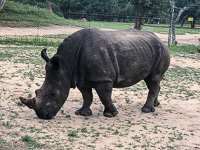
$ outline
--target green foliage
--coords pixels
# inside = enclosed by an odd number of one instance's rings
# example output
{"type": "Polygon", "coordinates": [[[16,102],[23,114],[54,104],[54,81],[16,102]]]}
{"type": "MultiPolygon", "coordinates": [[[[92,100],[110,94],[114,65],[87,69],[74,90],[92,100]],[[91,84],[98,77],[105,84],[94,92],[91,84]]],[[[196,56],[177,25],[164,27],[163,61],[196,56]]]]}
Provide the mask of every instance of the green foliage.
{"type": "MultiPolygon", "coordinates": [[[[193,17],[193,19],[194,21],[189,23],[191,23],[191,28],[194,28],[195,24],[199,18],[200,14],[200,1],[198,0],[184,0],[180,2],[178,0],[175,5],[177,6],[175,7],[181,8],[193,6],[194,7],[192,7],[186,11],[182,13],[181,17],[180,18],[179,22],[182,22],[183,25],[184,23],[188,18],[189,17],[193,17]]],[[[175,9],[175,18],[177,14],[178,14],[179,10],[180,9],[175,9]]]]}
{"type": "MultiPolygon", "coordinates": [[[[96,1],[80,0],[57,0],[59,1],[51,0],[14,0],[15,2],[11,1],[7,1],[3,9],[0,14],[0,25],[4,26],[17,27],[41,26],[60,25],[72,25],[86,27],[90,25],[72,20],[67,20],[63,18],[56,16],[58,15],[67,17],[66,13],[74,13],[93,14],[94,16],[86,19],[103,20],[107,18],[96,19],[95,14],[108,15],[116,14],[115,15],[127,16],[126,15],[132,16],[136,16],[136,10],[138,11],[137,14],[138,17],[146,17],[145,22],[147,23],[151,22],[151,18],[161,18],[162,22],[164,20],[162,18],[169,18],[170,14],[170,4],[168,0],[164,0],[161,2],[158,0],[151,1],[153,0],[106,0],[100,1],[94,0],[96,1]],[[51,3],[54,13],[51,13],[41,8],[46,8],[48,3],[51,3]]],[[[199,16],[200,11],[199,7],[193,7],[193,8],[183,13],[182,18],[183,20],[190,16],[197,20],[199,16]]],[[[180,3],[178,2],[176,3],[177,7],[181,7],[185,5],[189,6],[193,4],[199,4],[198,0],[187,1],[189,0],[184,0],[180,3]]],[[[130,22],[135,17],[131,18],[123,19],[123,21],[130,22]]],[[[111,21],[120,21],[116,17],[115,19],[106,19],[111,21]]],[[[164,32],[168,32],[165,29],[164,32]]],[[[78,17],[83,17],[79,15],[78,17]]],[[[167,19],[164,21],[166,23],[167,19]]],[[[133,24],[130,25],[133,27],[133,24]]],[[[177,32],[175,33],[182,34],[177,32]]]]}
{"type": "Polygon", "coordinates": [[[103,15],[110,14],[130,15],[134,15],[135,4],[137,3],[137,10],[138,8],[142,14],[144,12],[142,11],[147,11],[149,13],[148,16],[153,17],[159,17],[162,15],[166,15],[170,16],[165,11],[164,13],[163,8],[169,8],[169,1],[165,0],[161,2],[158,0],[153,0],[155,1],[149,0],[100,0],[102,1],[94,0],[95,1],[89,0],[56,0],[58,1],[52,0],[13,0],[19,2],[20,2],[24,4],[28,4],[42,8],[46,8],[49,2],[50,4],[51,2],[53,11],[58,15],[61,16],[66,13],[77,13],[98,14],[105,14],[103,15]]]}
{"type": "Polygon", "coordinates": [[[0,25],[7,26],[15,27],[15,26],[19,27],[38,26],[57,25],[69,25],[69,23],[66,19],[59,17],[53,13],[51,13],[47,11],[44,9],[39,8],[28,5],[23,5],[17,2],[9,1],[8,0],[5,4],[4,9],[1,11],[0,16],[0,25]]]}

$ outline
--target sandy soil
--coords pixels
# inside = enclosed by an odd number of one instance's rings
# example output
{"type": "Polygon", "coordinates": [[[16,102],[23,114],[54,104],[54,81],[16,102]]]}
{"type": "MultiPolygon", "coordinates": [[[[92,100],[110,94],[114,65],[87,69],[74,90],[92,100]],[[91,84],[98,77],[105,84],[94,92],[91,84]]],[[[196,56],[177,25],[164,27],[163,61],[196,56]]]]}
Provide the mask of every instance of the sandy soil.
{"type": "MultiPolygon", "coordinates": [[[[14,57],[0,62],[0,137],[11,145],[7,146],[3,145],[2,149],[27,149],[31,147],[34,149],[85,149],[105,150],[124,149],[149,149],[147,150],[162,149],[192,150],[200,149],[200,122],[199,118],[200,114],[199,108],[200,104],[199,98],[200,94],[200,84],[192,81],[179,80],[177,76],[174,80],[167,76],[167,80],[163,80],[161,87],[162,87],[160,97],[161,106],[157,108],[155,113],[145,114],[140,110],[144,103],[146,98],[147,90],[142,82],[129,89],[114,89],[112,96],[115,104],[119,112],[118,116],[114,118],[106,118],[102,115],[103,106],[94,90],[94,101],[91,107],[93,111],[93,116],[87,117],[75,116],[74,111],[82,106],[82,98],[80,92],[76,89],[71,90],[68,99],[55,118],[51,120],[42,120],[36,117],[34,111],[19,105],[19,97],[22,96],[26,97],[30,96],[34,96],[34,91],[40,87],[45,79],[42,73],[44,65],[36,65],[29,63],[16,63],[17,59],[23,55],[29,58],[23,51],[22,54],[18,54],[14,57]],[[187,93],[180,93],[175,90],[183,86],[187,87],[190,92],[194,92],[197,94],[187,98],[187,93]],[[26,135],[34,138],[33,145],[23,142],[22,137],[26,135]],[[37,147],[37,143],[45,145],[37,147]],[[34,75],[34,79],[32,79],[31,73],[34,75]]],[[[172,56],[171,70],[176,67],[191,68],[199,70],[200,59],[185,58],[177,56],[172,56]]],[[[31,51],[35,57],[39,57],[39,52],[41,48],[39,47],[37,51],[31,51]]],[[[9,47],[6,51],[4,46],[3,53],[9,52],[9,47]]],[[[20,47],[14,47],[10,49],[15,49],[20,47]]]]}
{"type": "MultiPolygon", "coordinates": [[[[1,27],[0,28],[0,36],[15,36],[32,35],[38,35],[42,36],[43,35],[60,34],[71,34],[83,28],[71,26],[51,26],[49,27],[40,27],[20,28],[1,27]]],[[[178,43],[178,45],[199,45],[200,43],[198,39],[200,38],[200,34],[188,34],[188,33],[185,35],[178,35],[176,36],[178,43]]],[[[164,34],[155,33],[166,45],[168,40],[168,35],[164,34]]],[[[103,28],[100,30],[114,30],[112,29],[107,29],[103,28]]]]}
{"type": "MultiPolygon", "coordinates": [[[[101,150],[135,149],[140,150],[174,149],[181,150],[200,150],[200,98],[200,85],[196,79],[200,74],[200,58],[199,54],[192,54],[186,58],[181,55],[172,55],[170,70],[166,76],[166,80],[162,80],[161,91],[159,98],[161,104],[154,113],[145,114],[141,112],[141,108],[145,102],[147,93],[148,92],[143,81],[133,87],[121,89],[114,89],[112,96],[115,105],[119,112],[118,116],[113,118],[106,118],[102,115],[103,106],[94,90],[94,100],[91,108],[93,112],[93,116],[87,117],[77,116],[73,113],[82,106],[82,98],[80,92],[76,89],[72,89],[66,102],[54,119],[50,120],[44,120],[37,118],[33,110],[31,110],[19,103],[19,96],[29,97],[34,97],[34,91],[40,87],[44,80],[44,64],[40,64],[40,51],[43,47],[33,47],[27,46],[24,52],[24,46],[5,46],[0,46],[0,55],[8,57],[4,60],[0,60],[0,149],[13,150],[11,149],[21,150],[25,150],[29,148],[36,149],[77,149],[86,150],[90,149],[101,150]],[[25,136],[29,136],[33,138],[32,142],[26,142],[21,139],[25,136]],[[37,60],[33,63],[31,58],[37,60]],[[9,54],[13,54],[10,59],[9,54]],[[188,76],[187,71],[191,71],[188,76]]],[[[55,27],[53,32],[47,27],[43,27],[44,30],[40,30],[40,34],[65,34],[73,33],[81,28],[71,27],[66,31],[66,27],[62,27],[64,32],[61,32],[60,27],[55,27]]],[[[0,33],[15,35],[13,28],[4,28],[0,33]]],[[[21,32],[28,34],[34,34],[34,29],[21,29],[21,32]]],[[[17,33],[23,35],[19,31],[17,33]]]]}

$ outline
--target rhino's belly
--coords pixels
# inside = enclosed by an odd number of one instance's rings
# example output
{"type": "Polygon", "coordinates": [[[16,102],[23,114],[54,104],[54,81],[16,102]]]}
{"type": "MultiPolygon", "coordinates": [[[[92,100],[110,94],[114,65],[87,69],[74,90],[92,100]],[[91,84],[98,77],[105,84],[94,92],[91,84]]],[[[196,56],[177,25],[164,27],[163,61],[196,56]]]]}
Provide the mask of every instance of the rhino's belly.
{"type": "Polygon", "coordinates": [[[129,70],[129,72],[123,73],[120,74],[115,82],[114,81],[113,87],[115,88],[119,88],[128,87],[133,85],[144,79],[148,76],[149,76],[150,72],[150,69],[148,68],[140,68],[140,70],[129,70]]]}

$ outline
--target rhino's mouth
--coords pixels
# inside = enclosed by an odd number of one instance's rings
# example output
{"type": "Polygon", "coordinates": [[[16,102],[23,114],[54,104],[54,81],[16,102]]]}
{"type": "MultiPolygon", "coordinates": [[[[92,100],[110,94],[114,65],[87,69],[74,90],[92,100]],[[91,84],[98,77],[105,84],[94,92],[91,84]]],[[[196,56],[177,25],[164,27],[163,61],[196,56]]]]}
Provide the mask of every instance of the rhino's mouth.
{"type": "Polygon", "coordinates": [[[52,119],[57,113],[56,112],[44,110],[45,111],[35,111],[37,116],[42,119],[52,119]]]}

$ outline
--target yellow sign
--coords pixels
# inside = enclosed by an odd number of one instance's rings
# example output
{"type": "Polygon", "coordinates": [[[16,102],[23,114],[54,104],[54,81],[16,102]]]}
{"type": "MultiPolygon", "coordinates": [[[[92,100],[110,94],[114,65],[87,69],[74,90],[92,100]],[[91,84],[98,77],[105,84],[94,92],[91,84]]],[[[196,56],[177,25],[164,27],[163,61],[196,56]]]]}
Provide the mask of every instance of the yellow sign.
{"type": "Polygon", "coordinates": [[[188,17],[188,21],[193,21],[193,17],[188,17]]]}

